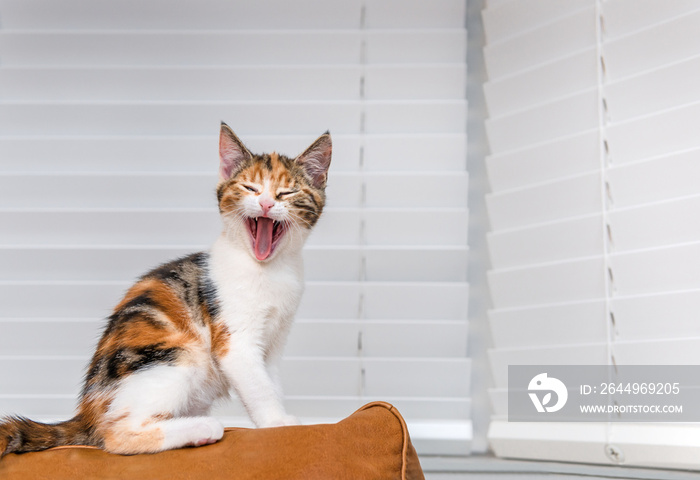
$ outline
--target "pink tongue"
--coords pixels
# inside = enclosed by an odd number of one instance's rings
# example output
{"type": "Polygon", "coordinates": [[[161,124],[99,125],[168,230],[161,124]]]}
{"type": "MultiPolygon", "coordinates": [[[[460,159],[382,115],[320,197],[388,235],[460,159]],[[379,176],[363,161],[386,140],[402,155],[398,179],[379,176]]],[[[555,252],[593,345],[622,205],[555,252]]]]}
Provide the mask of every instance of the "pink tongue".
{"type": "Polygon", "coordinates": [[[259,260],[265,260],[270,255],[272,247],[273,229],[273,220],[265,217],[258,217],[254,248],[256,257],[259,260]]]}

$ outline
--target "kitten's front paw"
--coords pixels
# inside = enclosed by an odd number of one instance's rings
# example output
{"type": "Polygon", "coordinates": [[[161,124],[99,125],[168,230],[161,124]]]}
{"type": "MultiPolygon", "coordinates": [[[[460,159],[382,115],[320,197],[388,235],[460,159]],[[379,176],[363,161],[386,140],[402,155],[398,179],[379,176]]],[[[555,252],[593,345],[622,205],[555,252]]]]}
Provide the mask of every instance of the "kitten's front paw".
{"type": "Polygon", "coordinates": [[[267,423],[263,426],[268,428],[270,427],[293,426],[301,424],[297,417],[290,415],[286,415],[272,420],[267,423]]]}
{"type": "Polygon", "coordinates": [[[198,420],[200,421],[194,427],[194,439],[189,445],[197,447],[215,443],[223,437],[224,431],[223,425],[216,419],[209,417],[204,417],[198,420]]]}

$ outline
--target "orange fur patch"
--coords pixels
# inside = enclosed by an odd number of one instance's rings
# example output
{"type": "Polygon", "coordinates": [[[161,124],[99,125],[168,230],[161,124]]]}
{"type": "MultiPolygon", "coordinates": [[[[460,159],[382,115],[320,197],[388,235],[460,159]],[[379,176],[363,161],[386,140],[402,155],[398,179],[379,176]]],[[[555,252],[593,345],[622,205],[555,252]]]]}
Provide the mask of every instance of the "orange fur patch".
{"type": "Polygon", "coordinates": [[[135,320],[131,322],[129,328],[119,335],[112,335],[104,337],[98,346],[97,352],[99,356],[107,355],[111,352],[124,347],[136,347],[149,345],[160,344],[164,347],[177,346],[172,344],[174,339],[178,335],[174,332],[168,332],[161,328],[156,327],[146,318],[141,322],[135,320]]]}
{"type": "Polygon", "coordinates": [[[123,308],[132,300],[141,295],[147,295],[158,306],[158,310],[162,315],[156,316],[170,322],[176,332],[172,331],[167,335],[163,328],[157,328],[151,321],[133,322],[127,332],[115,339],[107,339],[109,343],[117,342],[124,345],[145,345],[161,343],[169,339],[168,343],[177,343],[194,340],[197,336],[192,327],[192,318],[187,307],[170,286],[163,282],[152,278],[146,278],[133,286],[127,293],[124,298],[115,309],[115,313],[123,308]]]}
{"type": "Polygon", "coordinates": [[[217,322],[210,325],[212,338],[211,341],[211,348],[213,355],[217,358],[221,358],[227,354],[229,350],[229,345],[230,333],[227,326],[222,322],[217,322]]]}
{"type": "Polygon", "coordinates": [[[191,316],[187,307],[170,286],[162,282],[155,280],[144,280],[150,284],[149,293],[153,301],[159,306],[161,311],[173,322],[177,329],[183,332],[187,332],[191,331],[191,327],[192,321],[191,316]]]}
{"type": "Polygon", "coordinates": [[[87,425],[98,425],[104,418],[112,401],[112,397],[104,394],[99,395],[91,395],[84,397],[81,403],[79,413],[87,425]]]}
{"type": "Polygon", "coordinates": [[[148,419],[143,421],[142,423],[142,427],[146,427],[151,424],[174,418],[174,415],[170,413],[163,413],[159,414],[156,414],[152,416],[148,419]]]}
{"type": "Polygon", "coordinates": [[[231,188],[229,185],[223,193],[220,200],[219,205],[220,210],[223,212],[235,211],[240,200],[241,196],[241,192],[236,188],[231,188]]]}
{"type": "Polygon", "coordinates": [[[113,424],[104,434],[104,449],[111,453],[122,454],[153,453],[157,452],[161,450],[165,437],[161,428],[155,426],[140,430],[135,430],[129,426],[126,420],[122,420],[113,424]]]}
{"type": "Polygon", "coordinates": [[[271,155],[272,170],[270,174],[272,191],[275,191],[279,188],[292,186],[291,183],[291,179],[289,171],[283,162],[279,160],[279,156],[275,151],[271,155]]]}

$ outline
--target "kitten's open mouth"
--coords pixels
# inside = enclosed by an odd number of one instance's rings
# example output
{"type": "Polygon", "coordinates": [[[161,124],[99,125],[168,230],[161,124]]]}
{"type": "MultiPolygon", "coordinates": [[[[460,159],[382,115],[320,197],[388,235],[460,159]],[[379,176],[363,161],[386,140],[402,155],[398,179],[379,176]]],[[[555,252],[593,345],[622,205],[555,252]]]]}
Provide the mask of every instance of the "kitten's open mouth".
{"type": "Polygon", "coordinates": [[[274,251],[276,247],[286,230],[284,224],[267,217],[258,217],[256,218],[248,218],[246,223],[251,239],[253,248],[256,258],[260,261],[267,259],[274,251]]]}

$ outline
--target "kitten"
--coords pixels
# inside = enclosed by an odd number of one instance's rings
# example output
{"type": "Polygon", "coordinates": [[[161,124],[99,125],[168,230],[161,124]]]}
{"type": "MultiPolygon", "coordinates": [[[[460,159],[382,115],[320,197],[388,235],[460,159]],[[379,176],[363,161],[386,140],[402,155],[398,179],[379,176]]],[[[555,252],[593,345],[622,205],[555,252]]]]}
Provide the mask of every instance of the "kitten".
{"type": "Polygon", "coordinates": [[[213,402],[235,390],[256,426],[267,427],[299,424],[284,410],[277,365],[303,290],[302,269],[302,246],[324,208],[327,172],[331,161],[332,143],[328,131],[295,159],[274,153],[254,156],[223,121],[220,133],[220,178],[217,189],[218,204],[224,230],[208,253],[196,253],[160,266],[143,276],[130,289],[111,315],[88,369],[75,418],[52,426],[13,416],[0,422],[0,457],[11,452],[36,451],[67,444],[95,445],[115,454],[136,454],[214,443],[223,437],[223,426],[208,414],[213,402]]]}

